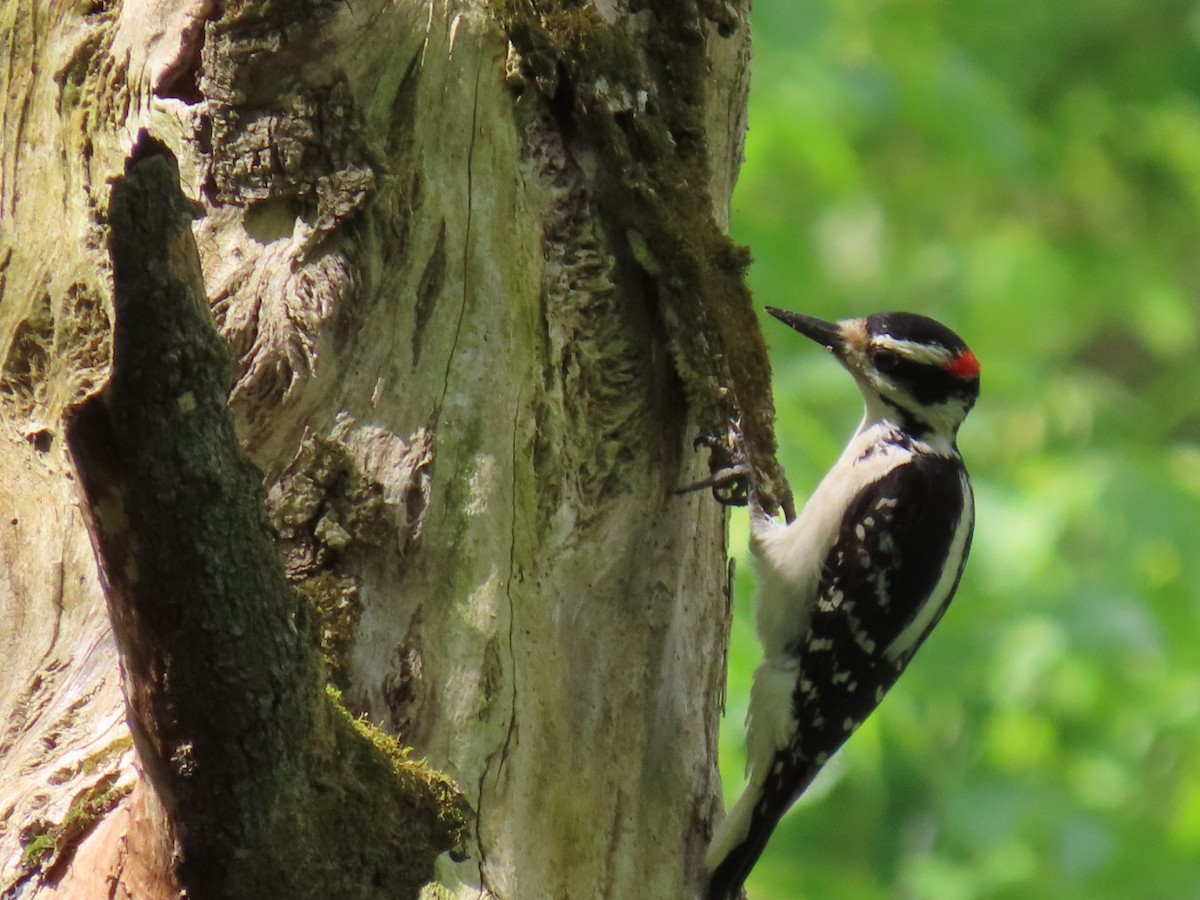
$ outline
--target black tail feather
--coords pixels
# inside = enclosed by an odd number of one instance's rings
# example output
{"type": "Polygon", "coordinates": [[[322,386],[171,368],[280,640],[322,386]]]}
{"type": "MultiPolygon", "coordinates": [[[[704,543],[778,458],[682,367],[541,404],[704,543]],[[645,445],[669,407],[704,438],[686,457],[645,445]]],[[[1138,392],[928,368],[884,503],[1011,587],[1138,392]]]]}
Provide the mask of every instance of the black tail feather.
{"type": "Polygon", "coordinates": [[[765,848],[772,833],[774,827],[764,827],[765,823],[756,822],[743,842],[737,845],[717,866],[711,874],[705,895],[705,900],[736,900],[746,879],[765,848]]]}
{"type": "Polygon", "coordinates": [[[772,773],[754,810],[746,837],[721,860],[711,873],[704,900],[737,900],[746,879],[766,847],[780,819],[813,781],[822,766],[799,759],[789,751],[781,751],[773,760],[772,773]]]}

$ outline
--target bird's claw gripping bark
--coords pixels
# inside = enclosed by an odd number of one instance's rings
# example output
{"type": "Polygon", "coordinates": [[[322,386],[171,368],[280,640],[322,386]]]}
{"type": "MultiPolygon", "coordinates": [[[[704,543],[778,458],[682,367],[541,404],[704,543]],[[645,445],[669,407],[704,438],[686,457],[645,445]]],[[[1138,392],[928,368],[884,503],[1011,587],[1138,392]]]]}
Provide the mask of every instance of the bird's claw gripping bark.
{"type": "Polygon", "coordinates": [[[727,506],[743,506],[756,503],[753,470],[745,445],[739,421],[733,420],[724,434],[709,434],[698,436],[694,442],[694,449],[707,448],[710,452],[710,477],[677,489],[676,494],[688,493],[707,488],[711,489],[715,500],[727,506]]]}

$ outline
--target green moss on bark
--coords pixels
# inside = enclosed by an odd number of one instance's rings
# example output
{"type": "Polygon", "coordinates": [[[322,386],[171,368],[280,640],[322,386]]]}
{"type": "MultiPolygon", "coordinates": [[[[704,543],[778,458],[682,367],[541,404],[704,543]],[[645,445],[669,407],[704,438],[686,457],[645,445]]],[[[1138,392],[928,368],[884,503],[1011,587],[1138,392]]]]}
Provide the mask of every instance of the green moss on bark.
{"type": "Polygon", "coordinates": [[[467,820],[467,804],[451,780],[410,757],[410,752],[392,737],[349,713],[335,689],[330,689],[307,764],[311,779],[283,797],[276,817],[279,827],[271,842],[273,858],[260,869],[265,878],[252,885],[238,885],[239,896],[306,898],[372,898],[380,896],[415,897],[433,875],[432,862],[441,853],[461,846],[467,820]]]}
{"type": "Polygon", "coordinates": [[[61,821],[38,820],[25,828],[21,835],[23,850],[18,881],[23,880],[35,872],[40,872],[43,879],[53,875],[56,867],[68,857],[78,843],[104,815],[119,803],[132,789],[132,783],[118,783],[118,772],[103,776],[75,797],[61,821]]]}
{"type": "Polygon", "coordinates": [[[497,0],[491,5],[520,60],[511,67],[509,82],[519,93],[535,89],[556,113],[564,130],[580,130],[604,163],[597,181],[598,203],[612,235],[625,241],[630,255],[654,280],[658,307],[670,341],[675,365],[700,428],[719,435],[731,419],[740,418],[751,457],[772,495],[785,499],[787,487],[775,458],[774,414],[765,346],[744,278],[751,256],[717,226],[710,195],[710,169],[704,128],[709,72],[707,41],[734,33],[744,20],[733,5],[715,0],[646,0],[632,5],[630,15],[608,24],[593,6],[564,1],[532,4],[529,0],[497,0]]]}

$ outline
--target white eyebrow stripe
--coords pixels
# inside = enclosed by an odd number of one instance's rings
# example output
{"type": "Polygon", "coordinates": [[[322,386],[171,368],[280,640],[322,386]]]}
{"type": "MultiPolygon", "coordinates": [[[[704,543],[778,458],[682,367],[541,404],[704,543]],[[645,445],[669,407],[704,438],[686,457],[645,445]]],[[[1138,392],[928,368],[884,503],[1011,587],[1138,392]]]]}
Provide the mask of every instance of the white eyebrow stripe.
{"type": "Polygon", "coordinates": [[[873,344],[877,347],[891,350],[910,360],[920,363],[943,366],[953,360],[953,354],[944,347],[920,343],[896,338],[886,334],[880,334],[873,337],[873,344]]]}

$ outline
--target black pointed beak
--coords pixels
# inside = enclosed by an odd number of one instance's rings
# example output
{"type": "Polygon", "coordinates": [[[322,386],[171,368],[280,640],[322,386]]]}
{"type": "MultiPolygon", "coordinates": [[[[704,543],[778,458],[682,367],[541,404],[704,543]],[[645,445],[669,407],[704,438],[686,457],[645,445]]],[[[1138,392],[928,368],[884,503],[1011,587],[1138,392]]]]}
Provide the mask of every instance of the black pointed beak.
{"type": "Polygon", "coordinates": [[[771,307],[765,307],[768,313],[829,350],[840,359],[844,356],[846,342],[840,325],[802,314],[771,307]]]}

